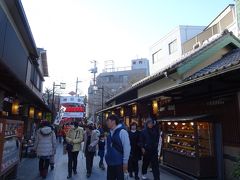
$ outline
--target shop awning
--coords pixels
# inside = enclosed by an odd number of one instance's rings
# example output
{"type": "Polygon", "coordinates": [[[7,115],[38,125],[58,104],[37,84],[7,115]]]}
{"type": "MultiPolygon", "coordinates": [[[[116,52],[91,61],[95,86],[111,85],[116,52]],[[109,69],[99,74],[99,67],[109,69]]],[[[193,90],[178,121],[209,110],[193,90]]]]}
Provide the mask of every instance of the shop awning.
{"type": "Polygon", "coordinates": [[[192,78],[186,79],[181,83],[170,87],[166,87],[166,89],[144,96],[128,101],[121,103],[105,109],[98,111],[97,114],[103,112],[109,111],[115,108],[120,107],[124,105],[132,103],[136,103],[139,101],[144,100],[150,98],[154,98],[160,96],[171,96],[171,93],[181,88],[185,88],[185,87],[199,83],[207,79],[218,77],[222,79],[222,75],[226,73],[234,72],[235,70],[239,70],[240,68],[240,62],[238,56],[239,54],[240,56],[240,49],[238,49],[230,53],[212,65],[208,66],[211,67],[215,67],[215,65],[219,65],[219,64],[223,65],[221,67],[217,66],[217,70],[214,70],[210,72],[206,73],[203,74],[203,75],[192,78]],[[227,58],[228,59],[228,63],[221,63],[224,62],[226,61],[222,59],[226,59],[227,58]],[[233,56],[235,60],[230,60],[233,56]]]}
{"type": "Polygon", "coordinates": [[[174,116],[162,118],[157,120],[157,121],[161,121],[161,122],[165,121],[169,122],[167,121],[188,121],[201,120],[205,120],[209,118],[211,116],[209,115],[199,115],[195,116],[187,116],[173,117],[174,116]]]}

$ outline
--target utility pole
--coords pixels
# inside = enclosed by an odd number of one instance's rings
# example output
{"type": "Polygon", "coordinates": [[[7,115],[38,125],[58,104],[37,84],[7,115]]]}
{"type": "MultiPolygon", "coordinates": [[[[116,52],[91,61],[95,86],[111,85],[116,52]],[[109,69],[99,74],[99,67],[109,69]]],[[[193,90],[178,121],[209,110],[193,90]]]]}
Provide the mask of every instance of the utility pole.
{"type": "Polygon", "coordinates": [[[77,76],[76,85],[76,96],[79,96],[77,95],[78,91],[78,83],[82,82],[83,81],[79,81],[77,76]]]}
{"type": "Polygon", "coordinates": [[[96,77],[97,71],[96,60],[94,60],[90,62],[94,64],[92,69],[90,69],[91,73],[95,74],[94,75],[93,81],[93,85],[96,85],[96,77]]]}

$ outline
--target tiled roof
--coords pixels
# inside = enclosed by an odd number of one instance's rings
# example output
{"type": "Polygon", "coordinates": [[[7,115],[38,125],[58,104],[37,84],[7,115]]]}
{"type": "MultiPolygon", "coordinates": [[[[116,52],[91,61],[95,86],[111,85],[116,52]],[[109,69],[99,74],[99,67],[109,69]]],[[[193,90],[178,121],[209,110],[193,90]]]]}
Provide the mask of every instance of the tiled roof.
{"type": "Polygon", "coordinates": [[[207,40],[203,45],[196,49],[194,49],[191,51],[183,55],[182,56],[181,58],[177,59],[173,62],[167,66],[163,67],[157,72],[156,73],[145,78],[133,84],[131,87],[120,93],[111,98],[112,99],[107,100],[107,104],[108,103],[112,101],[123,94],[124,94],[130,91],[138,88],[141,86],[143,86],[149,82],[153,81],[164,75],[164,72],[173,69],[175,69],[180,66],[186,63],[191,60],[192,57],[195,57],[199,55],[199,53],[203,52],[229,35],[230,35],[234,38],[236,38],[239,42],[239,39],[232,34],[232,32],[225,31],[221,34],[217,34],[207,40]]]}
{"type": "Polygon", "coordinates": [[[187,81],[195,79],[206,75],[209,74],[226,69],[233,66],[240,64],[240,48],[233,50],[227,54],[223,56],[223,57],[212,64],[206,67],[195,73],[189,77],[184,80],[185,81],[187,81]]]}

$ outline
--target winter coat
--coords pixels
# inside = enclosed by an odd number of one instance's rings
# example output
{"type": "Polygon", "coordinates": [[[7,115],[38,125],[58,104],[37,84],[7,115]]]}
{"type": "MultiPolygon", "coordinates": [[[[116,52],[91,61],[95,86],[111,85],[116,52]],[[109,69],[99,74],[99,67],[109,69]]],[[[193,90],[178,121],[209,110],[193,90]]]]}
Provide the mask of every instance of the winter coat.
{"type": "Polygon", "coordinates": [[[79,127],[78,128],[72,127],[74,128],[71,128],[67,134],[66,139],[67,143],[72,144],[73,146],[72,152],[75,152],[80,151],[81,147],[81,144],[83,140],[84,131],[83,128],[79,127]]]}
{"type": "Polygon", "coordinates": [[[140,132],[138,131],[134,132],[130,131],[127,133],[129,133],[129,137],[130,141],[131,149],[130,157],[136,159],[136,160],[140,160],[141,158],[141,154],[140,139],[140,132]]]}
{"type": "MultiPolygon", "coordinates": [[[[96,131],[94,130],[93,129],[91,133],[91,137],[90,146],[94,147],[93,148],[93,151],[96,151],[96,147],[98,143],[99,139],[99,138],[96,131]]],[[[89,148],[85,146],[87,146],[87,141],[88,135],[86,131],[85,130],[84,137],[84,143],[83,152],[86,153],[86,149],[89,148]]]]}
{"type": "Polygon", "coordinates": [[[143,147],[146,151],[147,152],[152,153],[156,153],[158,152],[158,148],[160,133],[158,129],[159,128],[154,127],[151,129],[150,129],[146,127],[141,133],[140,138],[140,145],[142,149],[143,147]]]}
{"type": "Polygon", "coordinates": [[[56,152],[56,136],[54,132],[51,128],[52,127],[47,127],[40,128],[37,132],[36,140],[35,142],[34,149],[36,150],[37,156],[41,157],[44,156],[51,156],[55,154],[56,152]]]}
{"type": "Polygon", "coordinates": [[[103,157],[104,157],[105,151],[106,140],[105,139],[103,140],[99,140],[98,145],[98,156],[103,157]]]}

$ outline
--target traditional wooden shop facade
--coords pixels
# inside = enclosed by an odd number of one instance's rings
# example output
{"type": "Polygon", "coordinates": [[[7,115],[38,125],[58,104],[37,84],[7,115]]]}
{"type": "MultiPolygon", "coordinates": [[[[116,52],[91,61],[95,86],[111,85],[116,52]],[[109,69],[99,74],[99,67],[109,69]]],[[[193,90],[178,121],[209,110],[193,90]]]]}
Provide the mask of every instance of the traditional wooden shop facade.
{"type": "Polygon", "coordinates": [[[34,122],[39,122],[44,117],[45,113],[50,112],[48,107],[43,100],[42,95],[42,85],[45,76],[48,76],[48,71],[46,51],[43,49],[37,49],[25,14],[20,0],[0,0],[0,179],[13,179],[16,172],[18,162],[20,157],[21,145],[23,138],[30,138],[33,134],[33,126],[34,122]]]}
{"type": "Polygon", "coordinates": [[[146,118],[150,116],[156,118],[160,124],[163,132],[163,158],[162,167],[187,177],[225,179],[230,179],[232,175],[233,164],[240,152],[240,78],[240,40],[230,33],[226,32],[220,36],[208,42],[208,44],[186,55],[172,66],[164,70],[137,83],[131,88],[108,101],[109,108],[105,109],[99,113],[104,112],[106,117],[110,113],[115,113],[122,117],[127,125],[133,121],[137,121],[142,128],[146,118]]]}

